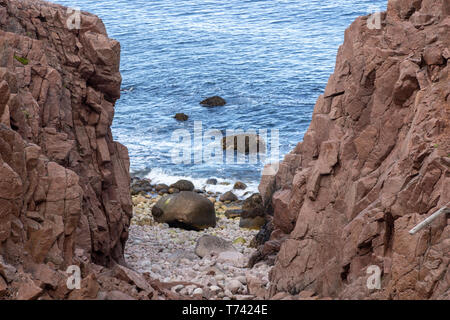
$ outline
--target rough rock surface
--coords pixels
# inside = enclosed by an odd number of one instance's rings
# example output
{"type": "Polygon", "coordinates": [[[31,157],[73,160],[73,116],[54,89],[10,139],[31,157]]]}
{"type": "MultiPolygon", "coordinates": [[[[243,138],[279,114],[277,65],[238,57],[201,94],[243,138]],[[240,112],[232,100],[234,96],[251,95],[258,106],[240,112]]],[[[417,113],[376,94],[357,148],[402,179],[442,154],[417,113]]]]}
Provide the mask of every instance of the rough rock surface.
{"type": "MultiPolygon", "coordinates": [[[[389,0],[387,12],[381,14],[381,29],[371,29],[367,27],[368,16],[358,18],[346,31],[344,44],[339,48],[335,70],[331,76],[324,93],[317,101],[310,126],[302,141],[282,162],[275,177],[264,177],[261,193],[265,202],[269,199],[274,211],[272,238],[283,239],[271,276],[271,297],[283,292],[294,294],[304,291],[313,292],[321,297],[344,298],[401,299],[450,299],[450,233],[449,216],[445,214],[417,234],[409,235],[409,230],[432,213],[450,202],[450,89],[448,60],[450,56],[450,6],[448,0],[389,0]],[[367,288],[368,268],[372,265],[378,266],[382,273],[380,290],[367,288]]],[[[269,251],[273,241],[269,241],[259,251],[269,251]]]]}
{"type": "Polygon", "coordinates": [[[80,29],[69,30],[67,26],[68,15],[65,7],[41,1],[0,0],[0,272],[0,295],[7,299],[47,299],[52,298],[95,299],[100,292],[118,290],[136,298],[156,297],[150,286],[136,292],[137,280],[142,281],[142,275],[128,279],[126,283],[103,272],[117,263],[124,263],[124,246],[132,213],[130,192],[129,161],[127,149],[112,139],[110,127],[114,113],[114,104],[120,95],[121,76],[119,72],[120,46],[118,42],[108,38],[103,23],[95,16],[82,11],[80,29]],[[66,286],[66,268],[70,265],[82,266],[82,290],[71,291],[66,286]]]}

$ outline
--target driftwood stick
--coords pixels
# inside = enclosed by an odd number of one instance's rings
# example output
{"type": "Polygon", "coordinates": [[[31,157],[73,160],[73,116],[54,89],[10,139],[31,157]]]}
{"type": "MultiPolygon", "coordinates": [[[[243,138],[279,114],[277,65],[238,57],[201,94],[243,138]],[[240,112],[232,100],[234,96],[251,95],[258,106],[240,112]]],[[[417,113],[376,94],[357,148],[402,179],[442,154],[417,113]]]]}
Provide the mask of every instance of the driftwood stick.
{"type": "Polygon", "coordinates": [[[440,216],[445,213],[450,213],[450,203],[447,204],[447,205],[438,210],[427,218],[421,222],[409,231],[410,234],[413,235],[425,227],[429,225],[436,219],[440,216]]]}

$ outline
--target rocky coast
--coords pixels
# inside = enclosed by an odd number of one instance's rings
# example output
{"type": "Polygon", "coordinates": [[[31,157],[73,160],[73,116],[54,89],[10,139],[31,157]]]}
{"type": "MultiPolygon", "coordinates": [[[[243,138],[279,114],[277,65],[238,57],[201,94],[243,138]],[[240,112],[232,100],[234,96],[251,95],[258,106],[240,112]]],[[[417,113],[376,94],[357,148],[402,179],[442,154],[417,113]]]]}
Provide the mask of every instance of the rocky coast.
{"type": "Polygon", "coordinates": [[[130,177],[130,162],[127,148],[114,140],[111,130],[115,102],[120,96],[120,43],[108,37],[102,21],[92,14],[81,12],[80,27],[74,30],[66,25],[70,16],[65,7],[38,0],[0,0],[0,299],[38,300],[57,299],[155,299],[450,299],[450,217],[446,211],[420,232],[412,234],[408,231],[437,211],[450,205],[450,94],[448,61],[450,57],[450,6],[447,0],[389,0],[387,12],[380,13],[380,27],[368,28],[370,16],[360,17],[347,29],[344,42],[338,52],[335,71],[331,76],[323,94],[318,97],[310,126],[303,139],[282,161],[276,174],[262,176],[257,193],[246,193],[246,185],[239,181],[222,194],[210,191],[183,179],[171,185],[130,177]],[[374,268],[379,270],[379,287],[367,286],[368,272],[374,268]],[[68,286],[69,270],[78,270],[79,286],[68,286]]]}

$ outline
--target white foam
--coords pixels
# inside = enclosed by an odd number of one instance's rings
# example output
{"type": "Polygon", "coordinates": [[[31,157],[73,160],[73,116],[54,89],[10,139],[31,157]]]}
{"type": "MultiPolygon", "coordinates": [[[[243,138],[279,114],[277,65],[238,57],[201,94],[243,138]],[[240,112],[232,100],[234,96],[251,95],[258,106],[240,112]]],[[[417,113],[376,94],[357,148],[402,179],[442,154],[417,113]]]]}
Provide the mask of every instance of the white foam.
{"type": "Polygon", "coordinates": [[[244,190],[233,190],[233,186],[236,181],[228,180],[227,179],[215,178],[218,182],[217,185],[212,185],[206,184],[206,180],[215,177],[201,178],[194,178],[187,176],[173,175],[161,168],[153,168],[145,177],[151,180],[153,184],[163,183],[169,185],[174,183],[179,180],[183,179],[191,181],[194,185],[196,189],[204,189],[207,191],[215,192],[224,193],[228,191],[233,191],[234,194],[240,198],[243,198],[245,193],[251,192],[244,197],[246,197],[254,193],[258,192],[258,182],[251,182],[243,181],[248,187],[244,190]]]}

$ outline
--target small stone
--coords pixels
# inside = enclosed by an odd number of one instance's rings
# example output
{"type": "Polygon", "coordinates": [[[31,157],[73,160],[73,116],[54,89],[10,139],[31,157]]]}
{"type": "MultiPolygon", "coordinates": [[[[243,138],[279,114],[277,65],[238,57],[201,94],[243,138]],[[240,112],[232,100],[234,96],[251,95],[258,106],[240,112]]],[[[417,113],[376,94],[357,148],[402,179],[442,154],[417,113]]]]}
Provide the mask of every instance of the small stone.
{"type": "Polygon", "coordinates": [[[203,289],[201,288],[197,288],[193,291],[193,295],[203,295],[203,289]]]}
{"type": "Polygon", "coordinates": [[[214,293],[216,293],[221,290],[221,288],[215,285],[213,285],[208,288],[214,293]]]}
{"type": "Polygon", "coordinates": [[[228,282],[227,281],[226,287],[232,294],[237,293],[242,286],[242,283],[238,280],[234,279],[228,282]]]}
{"type": "Polygon", "coordinates": [[[180,121],[187,121],[189,117],[189,116],[183,113],[175,113],[177,114],[173,117],[177,120],[180,121]]]}

